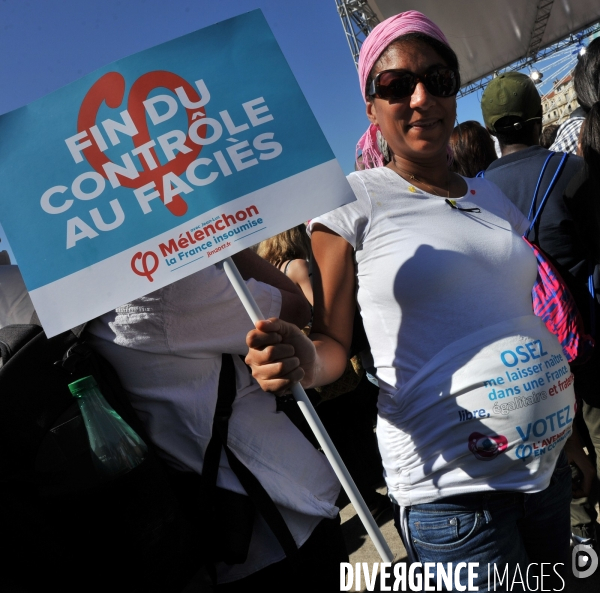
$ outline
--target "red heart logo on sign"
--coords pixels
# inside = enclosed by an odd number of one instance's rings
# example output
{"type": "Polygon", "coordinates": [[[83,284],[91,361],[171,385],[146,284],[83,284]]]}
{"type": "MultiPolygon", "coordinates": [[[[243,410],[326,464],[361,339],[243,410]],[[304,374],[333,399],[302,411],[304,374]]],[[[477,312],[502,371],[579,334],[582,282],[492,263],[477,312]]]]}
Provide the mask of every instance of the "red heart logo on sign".
{"type": "MultiPolygon", "coordinates": [[[[134,147],[140,147],[151,140],[146,118],[146,113],[143,103],[154,88],[165,88],[173,92],[182,86],[191,102],[197,102],[201,100],[196,90],[185,80],[176,74],[166,71],[153,71],[142,75],[131,87],[127,103],[127,110],[139,132],[133,138],[134,147]]],[[[103,101],[110,108],[115,109],[122,105],[125,93],[125,78],[117,72],[110,72],[101,77],[89,90],[81,104],[77,124],[78,132],[84,132],[96,125],[96,118],[103,101]]],[[[172,173],[179,176],[198,156],[203,147],[194,143],[187,137],[184,144],[191,150],[187,153],[179,152],[174,159],[151,170],[144,159],[140,159],[143,169],[135,180],[120,176],[119,181],[123,187],[138,188],[153,181],[164,203],[162,179],[165,174],[172,173]]],[[[90,164],[99,174],[109,179],[102,166],[111,161],[94,142],[92,145],[84,149],[83,153],[90,164]]],[[[187,204],[180,195],[175,195],[166,206],[173,215],[182,216],[187,212],[187,204]]],[[[187,111],[188,127],[192,124],[194,114],[206,115],[203,108],[183,108],[187,111]]],[[[154,148],[149,148],[154,160],[159,163],[154,148]]]]}

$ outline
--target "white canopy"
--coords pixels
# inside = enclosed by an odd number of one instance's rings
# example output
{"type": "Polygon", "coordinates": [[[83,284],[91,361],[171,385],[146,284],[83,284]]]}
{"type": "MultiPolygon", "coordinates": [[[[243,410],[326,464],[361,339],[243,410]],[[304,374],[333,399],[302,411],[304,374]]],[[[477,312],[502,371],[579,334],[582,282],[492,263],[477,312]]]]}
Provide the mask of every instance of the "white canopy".
{"type": "Polygon", "coordinates": [[[463,85],[471,83],[528,55],[532,47],[537,50],[544,48],[599,21],[600,17],[600,0],[368,0],[369,5],[381,20],[407,10],[419,10],[433,20],[444,32],[458,56],[461,69],[461,81],[463,85]]]}

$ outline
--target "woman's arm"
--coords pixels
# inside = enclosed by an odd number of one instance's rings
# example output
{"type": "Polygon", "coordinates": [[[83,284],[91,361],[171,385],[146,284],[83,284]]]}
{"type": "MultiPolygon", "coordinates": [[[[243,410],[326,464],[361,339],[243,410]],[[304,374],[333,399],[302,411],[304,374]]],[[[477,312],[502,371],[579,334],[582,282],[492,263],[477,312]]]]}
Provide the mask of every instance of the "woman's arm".
{"type": "Polygon", "coordinates": [[[280,393],[289,388],[292,383],[299,381],[306,387],[329,384],[341,376],[345,368],[352,338],[352,326],[355,307],[355,272],[351,246],[341,236],[318,224],[312,233],[312,244],[315,261],[313,276],[313,285],[315,304],[312,332],[309,339],[294,327],[279,320],[257,322],[256,329],[248,333],[247,344],[251,349],[245,361],[252,367],[253,375],[265,391],[280,393]]]}
{"type": "Polygon", "coordinates": [[[286,275],[301,289],[304,295],[311,305],[311,307],[314,303],[313,290],[311,280],[309,274],[309,267],[307,262],[301,259],[294,259],[289,264],[286,271],[286,275]]]}

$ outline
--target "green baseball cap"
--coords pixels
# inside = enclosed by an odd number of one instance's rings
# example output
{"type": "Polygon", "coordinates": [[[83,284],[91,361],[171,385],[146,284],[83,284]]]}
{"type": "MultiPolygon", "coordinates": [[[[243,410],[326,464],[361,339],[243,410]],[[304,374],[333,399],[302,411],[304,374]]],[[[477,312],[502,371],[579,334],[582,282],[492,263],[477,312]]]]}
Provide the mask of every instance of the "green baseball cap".
{"type": "Polygon", "coordinates": [[[508,72],[499,75],[490,82],[482,95],[481,106],[484,121],[487,128],[493,132],[497,131],[495,127],[496,122],[502,118],[509,116],[519,117],[524,122],[534,119],[541,118],[542,113],[541,98],[534,83],[527,75],[516,72],[508,72]]]}

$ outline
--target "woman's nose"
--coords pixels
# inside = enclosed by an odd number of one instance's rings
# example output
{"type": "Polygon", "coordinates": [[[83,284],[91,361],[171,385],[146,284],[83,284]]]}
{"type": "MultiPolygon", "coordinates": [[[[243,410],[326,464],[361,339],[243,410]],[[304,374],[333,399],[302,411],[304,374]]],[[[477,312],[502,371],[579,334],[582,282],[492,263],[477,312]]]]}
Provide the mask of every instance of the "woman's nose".
{"type": "Polygon", "coordinates": [[[427,106],[433,99],[432,95],[428,92],[423,82],[419,80],[411,96],[410,104],[411,108],[427,106]]]}

